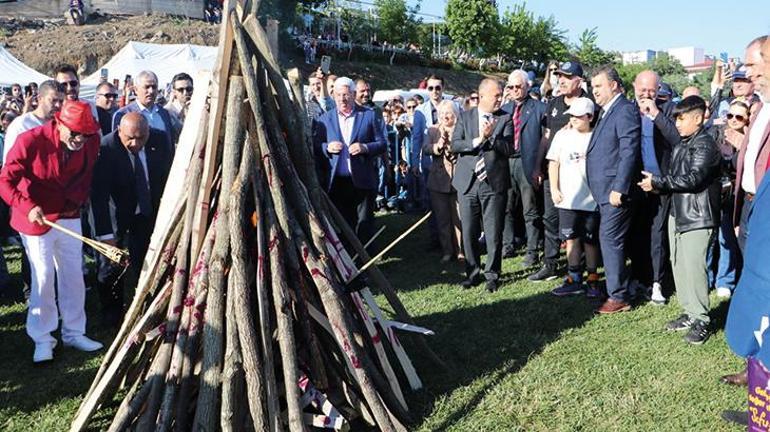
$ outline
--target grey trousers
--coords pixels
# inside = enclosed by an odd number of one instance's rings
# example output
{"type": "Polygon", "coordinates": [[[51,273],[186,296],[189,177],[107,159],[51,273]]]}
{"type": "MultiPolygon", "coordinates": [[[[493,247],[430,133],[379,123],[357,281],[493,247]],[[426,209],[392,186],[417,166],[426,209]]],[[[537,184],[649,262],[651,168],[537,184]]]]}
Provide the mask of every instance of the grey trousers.
{"type": "Polygon", "coordinates": [[[537,255],[542,241],[542,219],[538,203],[541,193],[532,186],[525,173],[521,158],[510,158],[509,163],[509,169],[511,177],[511,187],[508,192],[503,235],[503,250],[514,250],[514,211],[516,211],[516,201],[521,200],[523,211],[523,218],[525,223],[527,240],[527,253],[537,255]]]}
{"type": "Polygon", "coordinates": [[[710,323],[709,312],[710,307],[708,291],[709,285],[708,270],[706,258],[715,230],[711,229],[699,229],[682,233],[677,233],[675,220],[673,216],[669,216],[668,227],[669,235],[670,255],[677,297],[685,312],[691,319],[698,319],[706,323],[710,323]]]}

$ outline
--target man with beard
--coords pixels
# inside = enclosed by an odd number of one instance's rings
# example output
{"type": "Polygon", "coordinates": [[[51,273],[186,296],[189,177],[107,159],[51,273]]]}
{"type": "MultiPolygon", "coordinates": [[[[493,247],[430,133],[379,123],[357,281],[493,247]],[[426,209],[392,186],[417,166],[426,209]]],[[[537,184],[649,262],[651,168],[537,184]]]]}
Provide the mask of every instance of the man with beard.
{"type": "Polygon", "coordinates": [[[52,80],[47,80],[40,84],[38,98],[38,105],[36,109],[30,112],[21,115],[11,122],[6,131],[3,152],[3,160],[6,160],[11,149],[14,145],[17,138],[21,133],[42,125],[53,118],[54,114],[60,110],[64,99],[64,95],[62,91],[62,87],[52,80]]]}
{"type": "Polygon", "coordinates": [[[79,97],[80,84],[76,68],[69,64],[61,64],[54,69],[54,80],[61,85],[67,100],[74,101],[81,101],[88,104],[91,108],[91,112],[95,120],[98,120],[98,113],[95,106],[92,102],[85,100],[81,100],[79,97]]]}
{"type": "Polygon", "coordinates": [[[177,128],[181,130],[185,119],[194,90],[192,77],[186,73],[179,73],[174,76],[171,81],[172,89],[172,96],[164,108],[171,114],[175,121],[177,128]]]}
{"type": "Polygon", "coordinates": [[[170,113],[164,108],[155,103],[158,93],[158,80],[156,74],[150,71],[141,71],[136,78],[135,84],[136,100],[117,111],[113,116],[112,127],[113,131],[117,129],[121,119],[124,115],[130,112],[138,112],[142,114],[148,122],[151,128],[163,131],[172,147],[172,152],[176,145],[179,131],[175,126],[170,113]]]}
{"type": "Polygon", "coordinates": [[[334,107],[334,103],[331,97],[324,95],[324,85],[322,72],[316,71],[309,76],[308,83],[309,91],[307,95],[306,105],[306,109],[308,117],[311,122],[317,119],[326,112],[334,107]]]}
{"type": "Polygon", "coordinates": [[[118,94],[117,90],[112,83],[106,82],[102,82],[97,86],[96,91],[95,100],[98,117],[103,137],[111,132],[112,117],[117,109],[117,100],[118,94]]]}

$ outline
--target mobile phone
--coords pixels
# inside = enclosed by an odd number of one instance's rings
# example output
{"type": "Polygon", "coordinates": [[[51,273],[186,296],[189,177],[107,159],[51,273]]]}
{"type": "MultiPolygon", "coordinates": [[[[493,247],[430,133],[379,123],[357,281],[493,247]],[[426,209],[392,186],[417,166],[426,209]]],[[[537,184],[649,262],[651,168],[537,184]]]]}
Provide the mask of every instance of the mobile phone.
{"type": "Polygon", "coordinates": [[[31,87],[28,85],[27,84],[24,88],[24,93],[27,97],[31,95],[32,93],[31,87]]]}
{"type": "Polygon", "coordinates": [[[324,55],[321,60],[321,71],[326,75],[330,74],[329,73],[330,68],[331,58],[330,56],[324,55]]]}
{"type": "Polygon", "coordinates": [[[119,83],[120,83],[119,79],[115,78],[116,79],[113,79],[112,83],[113,85],[116,89],[119,88],[119,83]]]}
{"type": "Polygon", "coordinates": [[[106,68],[102,68],[100,72],[100,77],[102,82],[107,82],[108,78],[108,69],[106,68]]]}

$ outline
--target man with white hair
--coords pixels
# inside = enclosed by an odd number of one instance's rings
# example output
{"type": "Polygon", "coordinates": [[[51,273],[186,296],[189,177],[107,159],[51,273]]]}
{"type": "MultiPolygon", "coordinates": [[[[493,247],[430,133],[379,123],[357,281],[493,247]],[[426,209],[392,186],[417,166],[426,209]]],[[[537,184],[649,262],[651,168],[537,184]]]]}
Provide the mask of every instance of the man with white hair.
{"type": "Polygon", "coordinates": [[[151,128],[163,131],[167,136],[168,142],[172,144],[172,151],[175,147],[177,142],[179,131],[175,126],[170,113],[164,108],[156,103],[156,99],[158,95],[158,79],[155,73],[148,71],[142,71],[137,75],[134,87],[136,95],[135,101],[118,110],[114,115],[112,121],[112,131],[116,130],[122,117],[127,113],[132,112],[138,112],[142,114],[148,122],[151,128]]]}
{"type": "Polygon", "coordinates": [[[335,109],[326,112],[313,123],[314,145],[322,182],[332,201],[352,228],[354,228],[362,243],[367,241],[373,233],[375,198],[378,184],[377,167],[377,159],[387,148],[380,122],[376,120],[374,110],[355,104],[355,84],[350,78],[340,77],[335,81],[334,90],[335,109]]]}
{"type": "Polygon", "coordinates": [[[505,88],[510,96],[510,102],[501,108],[511,115],[514,128],[513,151],[509,158],[509,170],[511,178],[511,187],[508,192],[508,197],[504,223],[503,240],[503,257],[512,257],[514,253],[514,213],[517,208],[517,203],[521,202],[526,230],[527,243],[526,256],[523,263],[525,267],[533,267],[538,261],[538,249],[542,239],[542,218],[538,203],[542,199],[538,185],[533,184],[533,177],[543,130],[541,120],[546,110],[545,104],[529,97],[528,93],[530,88],[528,75],[524,70],[518,69],[510,73],[505,88]]]}

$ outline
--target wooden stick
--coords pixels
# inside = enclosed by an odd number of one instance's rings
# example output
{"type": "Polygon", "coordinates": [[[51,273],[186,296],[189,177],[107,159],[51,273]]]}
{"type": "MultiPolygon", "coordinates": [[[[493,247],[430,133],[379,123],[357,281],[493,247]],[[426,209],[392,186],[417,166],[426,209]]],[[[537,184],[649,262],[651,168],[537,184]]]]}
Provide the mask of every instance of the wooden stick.
{"type": "Polygon", "coordinates": [[[212,431],[220,421],[220,413],[219,409],[221,377],[224,351],[223,338],[225,328],[224,319],[226,282],[225,271],[229,257],[230,238],[229,223],[229,197],[232,184],[236,175],[241,146],[245,136],[241,115],[245,91],[241,77],[232,76],[230,80],[227,107],[227,119],[222,159],[222,185],[218,205],[218,223],[215,243],[213,248],[209,274],[209,300],[206,307],[203,334],[203,357],[200,388],[192,431],[212,431]]]}
{"type": "MultiPolygon", "coordinates": [[[[364,243],[364,249],[368,248],[376,239],[386,228],[384,224],[368,241],[365,245],[364,243]]],[[[353,261],[356,261],[358,259],[359,255],[357,252],[352,258],[353,261]]]]}
{"type": "Polygon", "coordinates": [[[387,246],[379,253],[360,268],[349,280],[351,280],[358,276],[365,271],[375,263],[407,236],[416,229],[429,218],[432,212],[430,211],[398,237],[387,246]]]}
{"type": "Polygon", "coordinates": [[[72,237],[81,241],[117,264],[122,265],[128,265],[128,251],[120,249],[114,246],[85,237],[58,224],[47,219],[43,218],[44,224],[50,227],[60,231],[72,237]]]}
{"type": "Polygon", "coordinates": [[[231,278],[228,281],[227,294],[227,319],[225,324],[226,332],[226,347],[222,377],[222,395],[220,423],[222,432],[233,432],[240,431],[243,420],[244,412],[241,401],[245,386],[245,382],[241,350],[235,316],[235,279],[231,278]]]}

